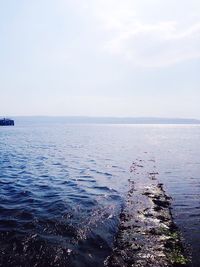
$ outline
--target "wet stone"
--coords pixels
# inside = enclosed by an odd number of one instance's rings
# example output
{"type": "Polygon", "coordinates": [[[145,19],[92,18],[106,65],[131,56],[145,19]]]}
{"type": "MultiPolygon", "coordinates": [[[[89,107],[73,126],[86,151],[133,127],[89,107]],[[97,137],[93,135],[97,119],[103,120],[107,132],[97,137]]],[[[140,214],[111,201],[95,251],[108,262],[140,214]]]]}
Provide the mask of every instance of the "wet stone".
{"type": "Polygon", "coordinates": [[[155,169],[155,165],[151,169],[155,171],[148,170],[149,166],[141,165],[134,161],[130,169],[133,176],[129,181],[130,187],[127,197],[126,204],[120,216],[120,222],[118,233],[112,254],[106,259],[104,265],[108,267],[124,267],[169,267],[188,266],[188,261],[185,256],[183,247],[181,242],[181,238],[177,228],[173,221],[171,213],[171,198],[167,196],[164,190],[164,184],[158,183],[157,178],[158,173],[155,169]],[[149,175],[153,177],[153,179],[149,179],[149,175]],[[146,172],[143,171],[147,168],[146,172]]]}

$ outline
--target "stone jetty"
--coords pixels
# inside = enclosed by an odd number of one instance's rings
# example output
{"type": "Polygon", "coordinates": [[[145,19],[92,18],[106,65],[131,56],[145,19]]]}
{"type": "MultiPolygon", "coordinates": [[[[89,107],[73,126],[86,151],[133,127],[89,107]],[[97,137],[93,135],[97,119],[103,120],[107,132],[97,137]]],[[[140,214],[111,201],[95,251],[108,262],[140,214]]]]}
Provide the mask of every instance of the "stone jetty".
{"type": "Polygon", "coordinates": [[[131,175],[129,182],[130,187],[127,196],[125,206],[121,212],[119,228],[112,254],[105,260],[104,265],[107,267],[169,267],[188,266],[188,261],[185,255],[181,236],[173,220],[171,212],[171,199],[165,192],[163,184],[159,183],[157,177],[159,173],[156,169],[154,159],[144,160],[137,159],[132,165],[130,169],[131,175]]]}

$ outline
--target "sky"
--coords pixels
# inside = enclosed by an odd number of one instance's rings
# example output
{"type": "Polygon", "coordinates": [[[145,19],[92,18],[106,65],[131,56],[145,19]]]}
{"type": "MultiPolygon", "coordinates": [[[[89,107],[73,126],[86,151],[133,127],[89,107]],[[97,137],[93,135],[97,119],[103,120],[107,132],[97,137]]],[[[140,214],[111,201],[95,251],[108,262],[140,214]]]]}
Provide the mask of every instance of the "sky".
{"type": "Polygon", "coordinates": [[[0,0],[0,116],[42,115],[53,116],[106,116],[129,117],[170,117],[195,118],[200,119],[200,74],[200,0],[89,0],[0,0]]]}

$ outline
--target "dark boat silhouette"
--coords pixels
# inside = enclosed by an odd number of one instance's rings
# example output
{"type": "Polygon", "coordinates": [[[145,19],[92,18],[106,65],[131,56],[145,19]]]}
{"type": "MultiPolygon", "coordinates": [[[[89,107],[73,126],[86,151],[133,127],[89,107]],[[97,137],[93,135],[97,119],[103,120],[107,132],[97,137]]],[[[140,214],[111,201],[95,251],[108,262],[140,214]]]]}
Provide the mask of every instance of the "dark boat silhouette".
{"type": "Polygon", "coordinates": [[[4,119],[0,119],[0,126],[14,126],[14,120],[6,118],[2,118],[4,119]]]}

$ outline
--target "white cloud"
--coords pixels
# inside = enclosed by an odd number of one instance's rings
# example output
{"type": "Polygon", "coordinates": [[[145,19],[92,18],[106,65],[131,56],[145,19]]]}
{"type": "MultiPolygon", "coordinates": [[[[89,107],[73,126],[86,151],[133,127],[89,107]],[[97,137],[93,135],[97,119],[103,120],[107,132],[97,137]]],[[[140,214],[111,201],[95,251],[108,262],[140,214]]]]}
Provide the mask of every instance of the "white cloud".
{"type": "Polygon", "coordinates": [[[188,29],[181,31],[177,29],[176,23],[172,22],[167,22],[150,25],[137,22],[132,24],[130,28],[125,28],[123,32],[119,32],[118,36],[112,39],[107,41],[104,48],[111,53],[119,55],[123,57],[127,60],[131,61],[137,65],[149,67],[153,67],[166,66],[174,64],[186,60],[200,58],[200,24],[193,25],[188,29]]]}
{"type": "MultiPolygon", "coordinates": [[[[188,11],[188,18],[184,20],[180,19],[180,14],[178,13],[173,15],[173,19],[169,20],[166,20],[168,13],[169,15],[171,6],[163,12],[164,21],[162,18],[162,13],[156,20],[152,20],[151,15],[155,13],[154,6],[149,12],[142,10],[145,6],[141,4],[141,9],[138,9],[138,1],[133,1],[125,0],[123,1],[105,0],[100,1],[95,1],[94,11],[97,17],[102,24],[102,27],[107,34],[107,38],[104,43],[104,50],[110,53],[121,57],[137,66],[152,67],[160,67],[172,65],[187,60],[200,58],[200,24],[197,17],[193,21],[193,14],[188,11]],[[142,15],[142,11],[146,16],[142,15]]],[[[151,1],[155,3],[159,1],[151,1]]],[[[172,17],[168,15],[169,19],[172,17]]]]}

